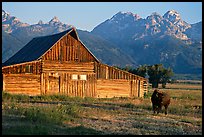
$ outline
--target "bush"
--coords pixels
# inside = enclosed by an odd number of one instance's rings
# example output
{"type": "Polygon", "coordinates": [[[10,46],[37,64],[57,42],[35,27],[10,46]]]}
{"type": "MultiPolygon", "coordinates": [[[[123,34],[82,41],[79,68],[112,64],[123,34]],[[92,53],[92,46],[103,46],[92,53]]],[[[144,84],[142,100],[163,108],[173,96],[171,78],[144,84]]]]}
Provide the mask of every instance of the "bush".
{"type": "Polygon", "coordinates": [[[145,92],[144,95],[144,99],[149,98],[151,98],[152,94],[152,92],[145,92]]]}

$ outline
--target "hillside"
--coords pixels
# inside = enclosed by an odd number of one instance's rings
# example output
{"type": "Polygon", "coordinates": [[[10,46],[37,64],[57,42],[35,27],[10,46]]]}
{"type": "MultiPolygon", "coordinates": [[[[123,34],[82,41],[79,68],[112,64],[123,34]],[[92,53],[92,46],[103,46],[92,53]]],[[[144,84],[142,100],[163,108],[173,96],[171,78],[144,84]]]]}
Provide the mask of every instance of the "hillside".
{"type": "Polygon", "coordinates": [[[126,54],[114,44],[109,41],[106,40],[100,37],[101,36],[93,35],[92,33],[85,31],[77,30],[79,37],[81,40],[100,61],[106,64],[110,64],[116,66],[127,66],[125,65],[135,66],[139,64],[134,60],[127,54],[126,54]]]}
{"type": "Polygon", "coordinates": [[[119,12],[112,17],[103,22],[93,29],[92,33],[100,36],[107,40],[108,40],[117,45],[126,54],[131,56],[134,60],[140,64],[146,64],[150,65],[155,64],[164,64],[165,67],[171,67],[175,73],[181,73],[202,74],[202,35],[201,28],[202,30],[201,22],[194,24],[189,24],[182,20],[179,13],[173,10],[168,11],[162,16],[155,12],[146,18],[145,19],[141,18],[138,14],[134,14],[130,12],[119,12]]]}
{"type": "Polygon", "coordinates": [[[2,31],[2,62],[4,62],[17,52],[19,50],[23,47],[24,43],[23,45],[23,42],[18,39],[10,34],[6,33],[7,32],[2,31]]]}
{"type": "MultiPolygon", "coordinates": [[[[202,74],[202,21],[194,24],[189,24],[183,20],[178,12],[173,10],[171,10],[166,12],[163,16],[155,12],[144,19],[137,14],[129,12],[118,12],[111,18],[106,20],[94,28],[91,32],[79,30],[77,29],[80,39],[99,60],[108,65],[124,67],[127,66],[137,67],[140,65],[164,64],[165,67],[171,67],[175,73],[186,74],[202,74]]],[[[40,21],[36,24],[29,25],[29,24],[21,22],[18,18],[12,16],[6,11],[2,10],[2,41],[3,39],[2,48],[2,62],[8,59],[33,38],[39,36],[43,36],[58,33],[66,30],[71,25],[60,22],[57,17],[53,17],[50,21],[45,23],[40,21]]]]}

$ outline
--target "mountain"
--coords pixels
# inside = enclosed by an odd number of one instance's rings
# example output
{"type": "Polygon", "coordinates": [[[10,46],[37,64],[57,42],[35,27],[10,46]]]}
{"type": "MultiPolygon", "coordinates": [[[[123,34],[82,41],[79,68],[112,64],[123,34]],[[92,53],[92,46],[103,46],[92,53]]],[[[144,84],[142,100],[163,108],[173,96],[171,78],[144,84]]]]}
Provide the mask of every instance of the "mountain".
{"type": "Polygon", "coordinates": [[[192,24],[190,29],[189,27],[184,33],[190,38],[195,41],[202,42],[202,22],[197,22],[199,23],[192,24]]]}
{"type": "Polygon", "coordinates": [[[22,48],[23,43],[19,40],[10,34],[7,33],[2,30],[2,62],[4,62],[8,59],[15,53],[22,48]]]}
{"type": "Polygon", "coordinates": [[[138,66],[139,64],[128,55],[127,55],[114,44],[100,37],[101,36],[94,35],[91,33],[86,31],[78,30],[77,30],[79,37],[81,40],[87,47],[100,61],[106,64],[110,64],[114,66],[118,66],[123,67],[127,65],[132,66],[138,66]]]}
{"type": "MultiPolygon", "coordinates": [[[[111,18],[106,20],[94,28],[91,32],[79,30],[77,31],[81,40],[99,60],[106,64],[123,67],[128,65],[129,66],[137,67],[140,65],[147,64],[149,65],[162,63],[166,67],[171,67],[175,73],[187,73],[202,74],[202,21],[194,24],[189,24],[183,20],[178,12],[174,10],[171,10],[166,12],[163,16],[155,12],[143,19],[138,14],[134,14],[130,12],[118,12],[111,18]]],[[[14,54],[34,37],[48,35],[58,33],[68,29],[70,25],[62,23],[55,15],[49,22],[45,23],[40,20],[37,24],[30,25],[22,22],[8,13],[2,10],[2,61],[3,62],[14,54]]]]}
{"type": "MultiPolygon", "coordinates": [[[[20,49],[28,43],[31,39],[35,37],[49,35],[58,33],[66,30],[71,26],[67,24],[63,24],[55,15],[49,22],[45,23],[44,24],[41,20],[36,24],[24,26],[24,27],[20,26],[10,30],[11,31],[5,31],[10,29],[7,28],[3,29],[2,33],[4,34],[2,38],[3,43],[2,46],[3,47],[2,54],[2,62],[4,62],[13,55],[20,49]],[[14,44],[18,42],[15,40],[20,40],[18,44],[14,44]],[[12,34],[13,39],[9,38],[12,34]],[[12,45],[17,45],[14,47],[10,46],[12,45]],[[6,53],[9,52],[9,54],[6,53]]],[[[87,31],[77,30],[79,34],[79,36],[82,41],[90,50],[96,57],[104,63],[114,65],[120,66],[124,66],[127,64],[134,66],[136,66],[137,65],[135,61],[130,57],[122,52],[117,46],[110,42],[98,36],[96,36],[87,31]]],[[[6,12],[2,10],[2,14],[6,15],[4,20],[2,16],[2,21],[7,22],[9,22],[5,20],[8,19],[12,22],[11,18],[17,18],[15,17],[11,17],[9,13],[5,14],[6,12]]],[[[24,24],[20,22],[19,20],[19,24],[24,24]]],[[[3,28],[3,23],[2,26],[3,28]]]]}
{"type": "Polygon", "coordinates": [[[100,24],[96,27],[93,29],[92,33],[102,36],[107,39],[116,41],[119,39],[123,39],[120,41],[124,41],[129,40],[129,41],[141,39],[145,37],[146,36],[151,36],[155,35],[159,37],[163,36],[164,35],[168,35],[173,36],[179,39],[186,41],[190,40],[184,32],[188,29],[191,28],[191,25],[182,20],[180,16],[176,11],[172,10],[167,12],[162,16],[159,14],[155,12],[153,13],[145,19],[140,18],[139,15],[128,12],[119,12],[111,18],[100,24]]]}
{"type": "Polygon", "coordinates": [[[100,24],[91,31],[92,34],[98,35],[111,42],[117,45],[127,54],[131,56],[134,60],[140,64],[147,64],[151,65],[161,63],[166,67],[172,67],[175,73],[201,73],[202,71],[202,22],[195,24],[189,24],[183,20],[178,12],[174,10],[171,10],[166,12],[163,16],[155,12],[150,15],[145,19],[141,18],[138,14],[134,14],[129,12],[119,12],[112,17],[113,18],[108,19],[100,24]]]}
{"type": "Polygon", "coordinates": [[[3,10],[2,11],[2,30],[6,32],[11,33],[12,31],[17,29],[18,28],[28,26],[30,25],[26,23],[23,23],[17,18],[13,16],[9,16],[11,15],[7,12],[3,10]]]}

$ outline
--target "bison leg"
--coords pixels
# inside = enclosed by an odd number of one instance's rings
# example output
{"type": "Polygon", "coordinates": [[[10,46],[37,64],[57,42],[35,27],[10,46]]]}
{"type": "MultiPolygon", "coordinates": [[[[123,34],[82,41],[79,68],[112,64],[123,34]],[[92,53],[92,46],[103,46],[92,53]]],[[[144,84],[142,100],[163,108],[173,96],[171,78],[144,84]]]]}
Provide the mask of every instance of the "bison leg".
{"type": "Polygon", "coordinates": [[[167,115],[167,113],[168,105],[163,106],[165,107],[165,115],[167,115]]]}
{"type": "Polygon", "coordinates": [[[157,106],[156,105],[152,104],[153,106],[153,111],[155,115],[157,108],[157,106]]]}
{"type": "Polygon", "coordinates": [[[158,115],[161,110],[162,106],[160,105],[159,105],[157,111],[157,113],[158,115]]]}

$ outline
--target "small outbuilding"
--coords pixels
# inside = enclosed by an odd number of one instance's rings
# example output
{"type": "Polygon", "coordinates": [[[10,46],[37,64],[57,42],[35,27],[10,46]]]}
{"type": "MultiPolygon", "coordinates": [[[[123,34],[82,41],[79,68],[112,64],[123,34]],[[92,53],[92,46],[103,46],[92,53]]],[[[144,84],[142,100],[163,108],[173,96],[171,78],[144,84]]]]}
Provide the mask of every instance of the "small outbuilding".
{"type": "Polygon", "coordinates": [[[76,29],[74,27],[70,27],[70,29],[60,33],[52,35],[39,37],[34,38],[13,56],[4,63],[2,68],[3,82],[3,91],[15,94],[25,94],[33,96],[38,95],[42,95],[61,94],[69,96],[90,97],[101,98],[124,97],[142,97],[147,90],[147,79],[130,73],[108,65],[101,63],[80,40],[77,33],[76,29]]]}

